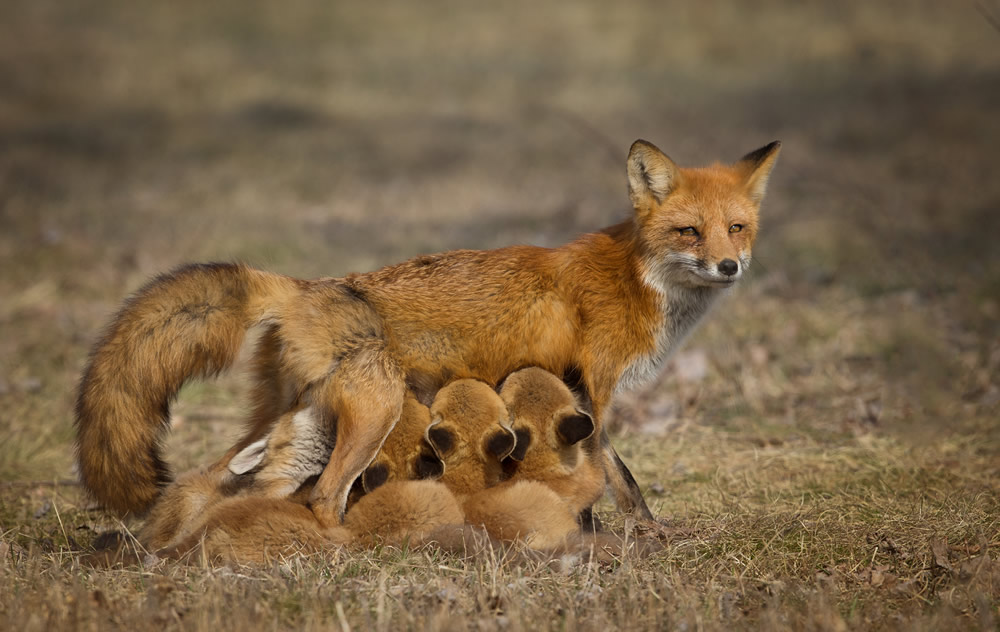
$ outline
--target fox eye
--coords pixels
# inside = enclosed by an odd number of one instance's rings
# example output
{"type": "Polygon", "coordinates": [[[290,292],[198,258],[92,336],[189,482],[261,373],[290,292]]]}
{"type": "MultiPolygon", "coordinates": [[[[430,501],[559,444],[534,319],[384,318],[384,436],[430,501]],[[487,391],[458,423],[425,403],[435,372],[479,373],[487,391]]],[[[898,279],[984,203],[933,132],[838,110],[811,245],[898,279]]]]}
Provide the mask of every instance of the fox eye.
{"type": "Polygon", "coordinates": [[[743,227],[743,225],[739,224],[734,224],[730,226],[729,231],[731,233],[737,233],[742,231],[743,227]]]}
{"type": "Polygon", "coordinates": [[[698,236],[698,231],[693,227],[686,227],[678,229],[679,235],[690,236],[698,236]]]}

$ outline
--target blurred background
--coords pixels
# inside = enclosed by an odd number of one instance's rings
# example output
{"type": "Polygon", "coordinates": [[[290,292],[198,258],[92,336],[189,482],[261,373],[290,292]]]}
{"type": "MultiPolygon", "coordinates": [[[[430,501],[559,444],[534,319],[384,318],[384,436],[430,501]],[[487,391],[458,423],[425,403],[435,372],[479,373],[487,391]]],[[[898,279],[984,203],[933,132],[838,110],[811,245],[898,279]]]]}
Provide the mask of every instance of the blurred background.
{"type": "MultiPolygon", "coordinates": [[[[73,395],[88,349],[121,300],[153,275],[192,260],[240,260],[298,277],[337,275],[376,268],[423,252],[524,243],[552,246],[628,217],[624,161],[635,138],[651,140],[682,165],[733,160],[775,138],[785,143],[764,206],[752,277],[709,318],[657,385],[620,401],[613,423],[643,482],[684,477],[683,465],[638,458],[649,436],[669,441],[699,427],[760,446],[845,445],[875,434],[918,443],[959,436],[981,456],[1000,455],[1000,248],[1000,4],[993,0],[670,2],[402,2],[236,1],[139,3],[114,0],[6,0],[0,12],[0,370],[0,479],[70,479],[73,395]]],[[[186,389],[176,410],[173,461],[188,466],[219,454],[238,433],[244,383],[238,372],[222,381],[186,389]]]]}

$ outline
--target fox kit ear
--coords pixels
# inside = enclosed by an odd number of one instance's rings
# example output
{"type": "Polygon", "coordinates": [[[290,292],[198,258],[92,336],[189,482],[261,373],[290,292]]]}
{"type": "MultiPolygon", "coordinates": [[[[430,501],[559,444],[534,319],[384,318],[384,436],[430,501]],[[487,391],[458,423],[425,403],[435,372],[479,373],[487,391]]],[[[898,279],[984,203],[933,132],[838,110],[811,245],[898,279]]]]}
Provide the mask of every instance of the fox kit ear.
{"type": "Polygon", "coordinates": [[[430,479],[438,479],[443,475],[445,467],[444,462],[434,454],[427,452],[421,452],[414,464],[414,472],[415,478],[419,480],[430,479]]]}
{"type": "Polygon", "coordinates": [[[516,442],[514,448],[510,454],[510,458],[518,462],[523,461],[532,440],[531,432],[525,428],[515,429],[516,442]]]}
{"type": "Polygon", "coordinates": [[[369,493],[387,482],[389,473],[388,468],[384,463],[375,463],[362,472],[362,485],[365,492],[369,493]]]}
{"type": "Polygon", "coordinates": [[[775,141],[746,155],[738,162],[738,166],[745,174],[746,179],[745,184],[748,197],[759,206],[765,194],[769,176],[779,154],[781,145],[780,141],[775,141]]]}
{"type": "Polygon", "coordinates": [[[575,414],[564,417],[558,422],[557,429],[557,433],[560,439],[567,445],[573,445],[593,434],[595,427],[593,420],[588,414],[577,411],[575,414]]]}
{"type": "Polygon", "coordinates": [[[486,436],[483,443],[483,450],[486,454],[494,457],[498,460],[502,460],[507,457],[510,456],[515,447],[515,434],[511,431],[506,429],[502,429],[486,436]]]}
{"type": "Polygon", "coordinates": [[[437,417],[428,427],[425,433],[425,438],[440,459],[445,460],[455,447],[455,437],[452,430],[442,425],[441,417],[437,417]]]}
{"type": "Polygon", "coordinates": [[[674,190],[679,182],[680,173],[675,163],[654,145],[644,140],[636,140],[631,147],[627,162],[627,170],[630,199],[636,209],[649,205],[651,196],[658,203],[663,201],[670,192],[674,190]]]}
{"type": "Polygon", "coordinates": [[[270,435],[249,445],[231,459],[227,467],[231,473],[238,475],[245,474],[261,463],[265,457],[268,440],[270,435]]]}

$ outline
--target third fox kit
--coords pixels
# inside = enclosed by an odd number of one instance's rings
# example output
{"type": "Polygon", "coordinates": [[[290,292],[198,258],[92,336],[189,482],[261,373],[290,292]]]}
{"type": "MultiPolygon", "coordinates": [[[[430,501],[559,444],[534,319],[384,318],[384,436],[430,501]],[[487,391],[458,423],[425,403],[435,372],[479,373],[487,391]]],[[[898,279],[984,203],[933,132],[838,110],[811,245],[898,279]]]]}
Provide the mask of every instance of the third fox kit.
{"type": "Polygon", "coordinates": [[[372,460],[397,420],[408,388],[428,399],[447,381],[472,377],[494,385],[520,367],[537,366],[564,377],[590,401],[596,425],[589,456],[604,472],[618,509],[652,518],[636,483],[603,433],[602,421],[614,394],[649,381],[718,297],[745,273],[757,232],[759,208],[780,147],[776,141],[731,164],[682,169],[652,144],[639,140],[632,145],[627,161],[628,190],[634,213],[630,219],[555,249],[517,245],[490,251],[460,250],[418,258],[368,273],[304,281],[235,264],[190,265],[156,279],[127,300],[94,349],[82,379],[76,407],[77,451],[81,482],[104,507],[120,512],[146,512],[170,476],[158,444],[169,425],[169,402],[188,378],[218,374],[232,363],[250,326],[267,327],[255,357],[257,402],[246,434],[219,465],[265,434],[278,417],[296,406],[310,405],[336,437],[331,457],[311,494],[316,515],[326,525],[341,521],[351,484],[372,460]]]}

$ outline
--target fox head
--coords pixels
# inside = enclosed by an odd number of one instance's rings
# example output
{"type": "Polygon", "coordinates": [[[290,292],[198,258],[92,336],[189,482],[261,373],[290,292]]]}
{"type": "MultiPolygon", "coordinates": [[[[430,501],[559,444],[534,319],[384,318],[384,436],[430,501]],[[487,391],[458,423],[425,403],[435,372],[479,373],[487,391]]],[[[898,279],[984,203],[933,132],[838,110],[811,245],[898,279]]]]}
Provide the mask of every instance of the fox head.
{"type": "Polygon", "coordinates": [[[426,439],[444,464],[444,472],[440,480],[457,495],[471,494],[496,484],[503,478],[502,460],[510,455],[515,446],[515,437],[506,408],[497,393],[485,383],[470,379],[462,379],[450,383],[439,391],[430,409],[431,422],[426,431],[426,439]]]}
{"type": "Polygon", "coordinates": [[[565,475],[574,471],[584,459],[582,441],[593,434],[595,427],[592,417],[582,409],[572,391],[555,375],[536,367],[530,367],[511,374],[504,380],[499,395],[510,413],[517,442],[506,464],[511,475],[536,480],[544,480],[548,477],[565,475]]]}
{"type": "Polygon", "coordinates": [[[629,196],[634,207],[644,273],[648,282],[658,289],[668,285],[688,287],[728,287],[740,278],[750,263],[752,246],[758,231],[759,207],[764,196],[769,176],[779,154],[780,143],[776,141],[748,154],[732,165],[717,164],[701,168],[681,168],[655,146],[643,140],[637,140],[631,147],[627,162],[629,196]]]}

